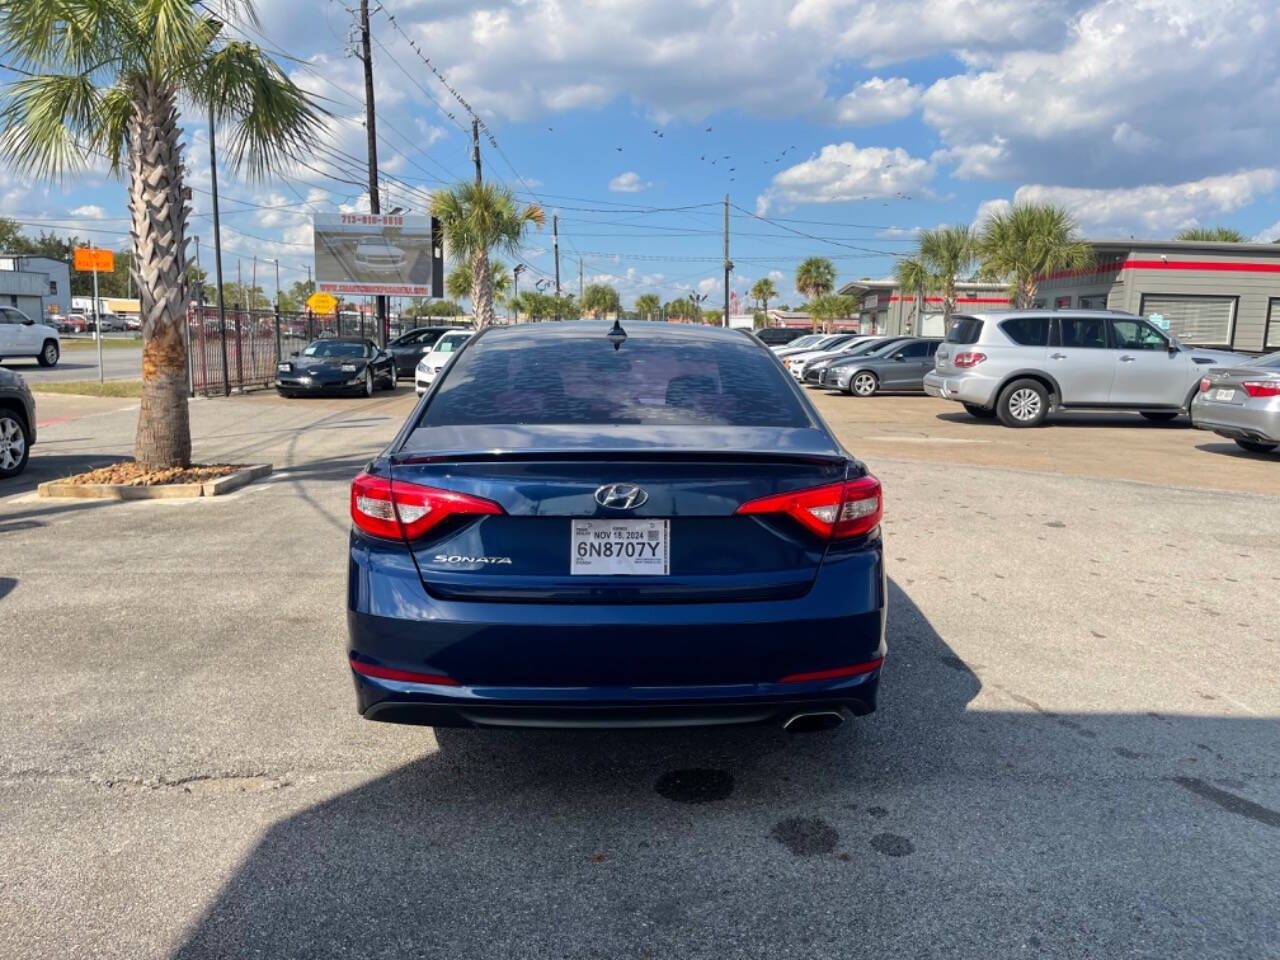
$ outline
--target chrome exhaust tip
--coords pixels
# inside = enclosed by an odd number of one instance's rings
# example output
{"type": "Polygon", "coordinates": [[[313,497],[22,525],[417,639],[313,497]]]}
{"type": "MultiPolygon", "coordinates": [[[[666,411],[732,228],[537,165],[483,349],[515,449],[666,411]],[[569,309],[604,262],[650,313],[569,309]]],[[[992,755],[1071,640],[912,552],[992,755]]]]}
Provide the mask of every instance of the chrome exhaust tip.
{"type": "Polygon", "coordinates": [[[844,719],[843,714],[837,711],[819,711],[794,714],[784,722],[783,729],[791,733],[808,733],[832,729],[841,725],[844,719]]]}

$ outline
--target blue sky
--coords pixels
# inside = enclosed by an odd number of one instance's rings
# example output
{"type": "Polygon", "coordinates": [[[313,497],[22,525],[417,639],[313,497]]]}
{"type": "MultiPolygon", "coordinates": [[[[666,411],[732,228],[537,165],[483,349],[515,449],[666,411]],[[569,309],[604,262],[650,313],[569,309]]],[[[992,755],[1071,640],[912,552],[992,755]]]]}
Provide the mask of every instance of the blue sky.
{"type": "MultiPolygon", "coordinates": [[[[1262,240],[1280,235],[1280,164],[1273,144],[1280,113],[1280,18],[1265,0],[1069,2],[1065,0],[798,0],[390,0],[372,18],[384,203],[424,210],[431,188],[471,175],[466,111],[420,57],[419,50],[483,118],[497,145],[483,142],[484,171],[560,217],[562,283],[576,291],[579,258],[587,281],[613,282],[627,301],[648,290],[668,299],[697,289],[719,303],[724,194],[729,194],[733,288],[741,294],[758,276],[773,275],[785,301],[798,302],[791,279],[801,257],[830,256],[843,280],[886,275],[921,226],[979,222],[988,210],[1021,199],[1058,202],[1072,210],[1088,237],[1168,237],[1184,226],[1226,224],[1262,240]]],[[[352,17],[338,0],[270,0],[259,5],[262,26],[237,25],[234,32],[291,55],[287,69],[333,112],[314,157],[273,182],[251,184],[220,168],[226,272],[255,256],[279,258],[285,282],[305,277],[312,213],[365,207],[361,67],[348,53],[352,17]]],[[[63,185],[31,184],[11,169],[0,175],[0,214],[112,243],[124,242],[123,186],[92,170],[63,185]]],[[[209,261],[208,146],[200,114],[187,112],[189,176],[195,192],[191,228],[209,261]]],[[[525,245],[526,283],[554,272],[549,226],[525,245]]]]}

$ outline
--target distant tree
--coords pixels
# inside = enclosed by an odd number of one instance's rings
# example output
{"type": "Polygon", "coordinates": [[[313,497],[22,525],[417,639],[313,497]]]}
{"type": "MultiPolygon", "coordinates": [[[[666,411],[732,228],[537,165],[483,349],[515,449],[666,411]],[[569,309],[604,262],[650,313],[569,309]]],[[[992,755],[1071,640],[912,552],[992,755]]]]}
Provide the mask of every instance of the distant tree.
{"type": "MultiPolygon", "coordinates": [[[[491,272],[489,257],[493,250],[515,255],[530,224],[542,228],[546,218],[540,206],[533,204],[520,207],[510,189],[501,185],[466,181],[452,188],[436,191],[432,198],[431,213],[441,221],[447,246],[456,262],[467,265],[472,279],[470,295],[477,325],[482,327],[494,322],[495,279],[491,272]]],[[[449,296],[460,298],[451,291],[449,296]]]]}
{"type": "Polygon", "coordinates": [[[1216,227],[1200,227],[1184,229],[1175,236],[1174,240],[1181,241],[1220,242],[1241,243],[1248,242],[1248,237],[1240,231],[1234,228],[1220,226],[1216,227]]]}
{"type": "MultiPolygon", "coordinates": [[[[473,289],[472,267],[469,262],[461,262],[446,277],[446,292],[451,299],[458,300],[469,299],[473,289]]],[[[490,281],[491,291],[496,301],[504,302],[512,284],[511,274],[508,267],[500,261],[493,261],[490,265],[490,281]]]]}
{"type": "Polygon", "coordinates": [[[756,281],[750,291],[750,296],[761,305],[761,310],[767,314],[769,300],[777,297],[778,292],[772,278],[764,277],[756,281]]]}
{"type": "Polygon", "coordinates": [[[983,275],[1009,282],[1011,299],[1017,308],[1030,308],[1035,302],[1040,277],[1049,272],[1087,268],[1095,261],[1092,247],[1078,238],[1075,221],[1063,207],[1035,204],[1016,204],[1008,212],[991,214],[982,226],[976,245],[983,275]]]}
{"type": "Polygon", "coordinates": [[[942,297],[944,329],[949,329],[950,321],[957,299],[957,284],[961,278],[972,274],[977,254],[977,238],[968,225],[961,224],[922,231],[919,237],[916,257],[922,268],[933,281],[933,286],[942,297]]]}
{"type": "Polygon", "coordinates": [[[859,302],[857,298],[835,294],[827,294],[816,298],[808,304],[808,311],[814,319],[815,325],[821,323],[824,329],[828,329],[835,320],[852,318],[858,312],[859,302]]]}
{"type": "Polygon", "coordinates": [[[635,303],[635,311],[643,320],[657,320],[661,310],[661,302],[659,296],[653,292],[637,296],[635,303]]]}
{"type": "Polygon", "coordinates": [[[607,284],[590,284],[583,293],[581,303],[581,310],[592,315],[597,320],[609,314],[620,310],[620,299],[617,290],[607,284]]]}
{"type": "Polygon", "coordinates": [[[667,303],[664,308],[668,319],[690,320],[701,319],[700,309],[688,298],[678,298],[667,303]]]}
{"type": "Polygon", "coordinates": [[[703,309],[701,312],[703,322],[718,326],[722,324],[723,318],[723,311],[720,309],[703,309]]]}
{"type": "Polygon", "coordinates": [[[918,258],[913,257],[900,260],[895,267],[895,277],[904,297],[911,296],[914,306],[915,332],[920,333],[925,307],[926,297],[939,288],[940,280],[928,270],[918,258]]]}
{"type": "MultiPolygon", "coordinates": [[[[812,301],[829,294],[834,288],[836,279],[836,269],[829,259],[819,257],[810,257],[801,262],[796,271],[796,289],[812,301]]],[[[817,332],[819,320],[814,316],[813,331],[817,332]]]]}

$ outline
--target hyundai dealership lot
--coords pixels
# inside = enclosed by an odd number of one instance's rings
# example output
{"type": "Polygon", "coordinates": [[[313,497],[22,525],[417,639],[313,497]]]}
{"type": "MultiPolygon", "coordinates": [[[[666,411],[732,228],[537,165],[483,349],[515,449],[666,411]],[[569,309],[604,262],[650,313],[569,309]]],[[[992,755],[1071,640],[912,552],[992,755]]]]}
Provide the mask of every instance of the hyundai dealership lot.
{"type": "Polygon", "coordinates": [[[1228,438],[1126,414],[1063,413],[1041,430],[1008,430],[934,397],[809,394],[835,433],[884,483],[888,654],[877,712],[826,732],[789,735],[776,725],[671,731],[475,731],[366,723],[353,709],[345,616],[350,479],[391,440],[417,401],[407,384],[370,398],[287,401],[267,393],[192,403],[198,458],[274,462],[274,477],[228,497],[181,504],[34,500],[35,483],[130,451],[137,401],[40,396],[40,438],[27,473],[0,489],[3,684],[0,717],[4,761],[0,956],[29,957],[461,956],[580,957],[1076,956],[1237,957],[1274,954],[1280,868],[1268,853],[1280,828],[1277,662],[1280,657],[1280,519],[1275,456],[1244,455],[1228,438]]]}

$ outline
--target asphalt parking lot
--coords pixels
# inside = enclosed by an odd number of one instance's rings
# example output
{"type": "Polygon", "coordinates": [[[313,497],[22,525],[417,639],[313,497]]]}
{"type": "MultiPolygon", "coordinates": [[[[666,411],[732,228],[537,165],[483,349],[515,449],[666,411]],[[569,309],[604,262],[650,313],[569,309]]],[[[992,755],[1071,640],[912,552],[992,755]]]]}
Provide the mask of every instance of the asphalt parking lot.
{"type": "Polygon", "coordinates": [[[129,453],[137,402],[41,395],[41,433],[27,475],[0,487],[0,757],[0,957],[899,957],[1228,958],[1280,955],[1280,458],[1243,456],[1211,434],[1126,418],[1075,418],[1041,430],[1015,431],[966,419],[953,404],[921,397],[814,398],[842,439],[884,480],[890,589],[889,647],[880,712],[830,732],[793,737],[775,729],[575,733],[458,731],[376,725],[357,718],[343,654],[348,481],[393,434],[414,402],[411,385],[370,399],[285,401],[267,394],[192,402],[197,459],[275,463],[274,477],[226,498],[182,503],[57,502],[31,498],[36,482],[129,453]]]}
{"type": "MultiPolygon", "coordinates": [[[[34,385],[38,383],[98,379],[98,358],[96,344],[91,338],[64,338],[62,340],[62,352],[58,364],[52,368],[41,367],[35,358],[6,358],[0,365],[21,375],[34,385]]],[[[122,336],[113,338],[108,333],[103,342],[114,344],[103,348],[103,377],[107,380],[139,379],[141,375],[141,361],[142,351],[140,342],[130,338],[128,346],[117,345],[126,339],[122,336]]]]}

